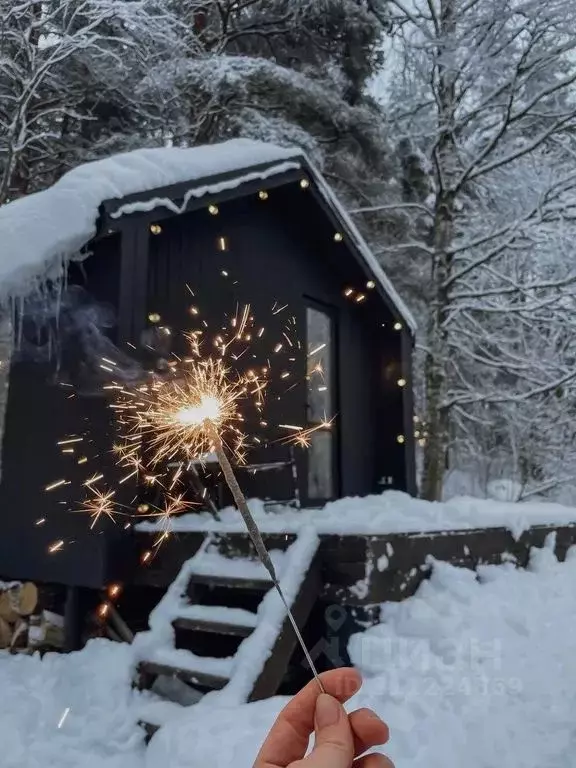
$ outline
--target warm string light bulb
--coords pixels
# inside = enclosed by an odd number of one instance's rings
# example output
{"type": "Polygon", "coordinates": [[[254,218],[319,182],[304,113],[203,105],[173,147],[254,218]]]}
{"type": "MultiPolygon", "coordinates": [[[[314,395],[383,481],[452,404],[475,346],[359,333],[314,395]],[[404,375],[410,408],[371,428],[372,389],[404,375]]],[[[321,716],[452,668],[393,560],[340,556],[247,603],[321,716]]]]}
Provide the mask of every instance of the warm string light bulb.
{"type": "Polygon", "coordinates": [[[334,241],[337,242],[342,242],[343,240],[343,234],[340,232],[336,232],[333,237],[334,241]]]}
{"type": "Polygon", "coordinates": [[[259,199],[264,201],[268,199],[269,195],[267,191],[265,190],[260,190],[258,194],[259,199]]]}
{"type": "Polygon", "coordinates": [[[121,594],[122,588],[120,584],[113,584],[108,587],[107,593],[108,591],[108,596],[112,599],[116,598],[121,594]]]}
{"type": "Polygon", "coordinates": [[[300,181],[300,187],[303,189],[308,189],[310,185],[310,181],[306,178],[302,178],[300,181]]]}
{"type": "Polygon", "coordinates": [[[406,379],[402,378],[401,378],[397,380],[397,385],[402,388],[406,386],[407,382],[406,379]]]}
{"type": "Polygon", "coordinates": [[[397,321],[394,325],[394,330],[398,331],[402,330],[403,326],[401,322],[397,321]]]}
{"type": "Polygon", "coordinates": [[[212,215],[218,215],[219,211],[218,205],[212,204],[208,206],[208,212],[212,215]]]}
{"type": "Polygon", "coordinates": [[[405,436],[403,435],[398,435],[396,439],[399,444],[404,444],[405,442],[405,436]]]}
{"type": "Polygon", "coordinates": [[[162,227],[158,224],[153,224],[150,226],[150,230],[151,234],[155,235],[159,235],[162,231],[162,227]]]}
{"type": "Polygon", "coordinates": [[[161,318],[160,314],[155,312],[153,312],[148,315],[148,318],[149,322],[156,324],[156,323],[160,322],[161,318]]]}

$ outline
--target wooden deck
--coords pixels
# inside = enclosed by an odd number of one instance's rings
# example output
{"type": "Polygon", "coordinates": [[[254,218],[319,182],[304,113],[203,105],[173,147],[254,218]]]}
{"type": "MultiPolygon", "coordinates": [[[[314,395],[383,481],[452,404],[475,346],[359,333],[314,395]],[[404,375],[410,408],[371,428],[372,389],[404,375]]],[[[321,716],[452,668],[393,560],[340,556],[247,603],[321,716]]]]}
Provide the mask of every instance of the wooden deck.
{"type": "MultiPolygon", "coordinates": [[[[556,532],[556,553],[560,560],[564,559],[567,549],[576,542],[576,524],[559,526],[547,525],[534,526],[524,531],[517,540],[508,529],[501,527],[495,528],[381,535],[320,535],[321,598],[326,602],[364,607],[388,601],[399,601],[413,594],[430,569],[426,562],[429,556],[473,569],[479,564],[497,564],[513,556],[519,566],[526,566],[531,546],[541,547],[549,533],[556,532]]],[[[204,533],[177,533],[161,547],[150,564],[134,571],[134,584],[143,586],[166,587],[173,581],[183,562],[194,554],[204,538],[204,533]]],[[[222,534],[222,549],[229,555],[245,555],[252,551],[252,543],[246,533],[222,534]]],[[[284,549],[294,538],[293,534],[263,534],[267,549],[284,549]]],[[[137,541],[140,551],[149,550],[154,534],[137,532],[137,541]]]]}

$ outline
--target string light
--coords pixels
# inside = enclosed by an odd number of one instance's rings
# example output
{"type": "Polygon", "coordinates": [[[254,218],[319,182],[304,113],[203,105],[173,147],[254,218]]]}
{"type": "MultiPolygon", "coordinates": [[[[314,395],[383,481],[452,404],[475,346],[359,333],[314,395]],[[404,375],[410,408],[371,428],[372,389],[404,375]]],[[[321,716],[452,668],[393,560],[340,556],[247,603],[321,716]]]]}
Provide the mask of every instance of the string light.
{"type": "Polygon", "coordinates": [[[340,232],[336,232],[333,237],[334,241],[337,242],[342,242],[343,240],[343,234],[340,232]]]}
{"type": "Polygon", "coordinates": [[[267,200],[269,196],[268,192],[264,190],[260,190],[258,194],[259,199],[265,201],[263,200],[267,200]]]}
{"type": "Polygon", "coordinates": [[[394,330],[398,331],[402,330],[403,326],[401,322],[396,322],[393,327],[394,327],[394,330]]]}
{"type": "Polygon", "coordinates": [[[219,211],[218,205],[212,204],[208,206],[208,212],[212,215],[218,215],[219,211]]]}
{"type": "Polygon", "coordinates": [[[156,323],[160,322],[161,318],[160,314],[156,313],[157,312],[153,312],[148,315],[148,321],[152,323],[156,323]]]}
{"type": "Polygon", "coordinates": [[[366,284],[367,289],[374,289],[375,287],[375,283],[373,280],[369,280],[366,284]]]}
{"type": "Polygon", "coordinates": [[[228,245],[227,238],[223,236],[219,236],[217,240],[217,244],[218,250],[219,250],[223,252],[228,250],[228,245]]]}
{"type": "Polygon", "coordinates": [[[302,189],[306,189],[309,188],[310,184],[310,181],[306,178],[302,178],[300,181],[300,186],[302,189]]]}
{"type": "Polygon", "coordinates": [[[359,303],[365,300],[366,298],[365,294],[358,294],[356,297],[355,301],[358,303],[359,303]]]}
{"type": "Polygon", "coordinates": [[[109,586],[107,591],[110,598],[113,599],[119,596],[122,590],[122,588],[120,584],[113,584],[109,586]]]}
{"type": "Polygon", "coordinates": [[[397,380],[397,385],[402,388],[406,386],[407,382],[406,379],[402,378],[401,378],[397,380]]]}
{"type": "Polygon", "coordinates": [[[405,442],[405,436],[403,435],[398,435],[396,439],[399,444],[404,444],[405,442]]]}
{"type": "Polygon", "coordinates": [[[343,292],[344,296],[346,297],[350,297],[354,292],[354,290],[352,288],[348,287],[343,292]]]}
{"type": "Polygon", "coordinates": [[[162,231],[162,227],[158,224],[153,224],[150,226],[150,230],[151,234],[155,235],[159,235],[162,231]]]}

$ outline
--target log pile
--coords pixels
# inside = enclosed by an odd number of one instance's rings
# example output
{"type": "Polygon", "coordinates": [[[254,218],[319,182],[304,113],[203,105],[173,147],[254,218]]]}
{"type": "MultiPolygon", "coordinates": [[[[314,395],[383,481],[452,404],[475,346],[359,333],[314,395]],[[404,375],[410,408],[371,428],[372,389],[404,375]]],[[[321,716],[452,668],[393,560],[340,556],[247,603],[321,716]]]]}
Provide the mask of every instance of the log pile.
{"type": "Polygon", "coordinates": [[[0,649],[9,650],[16,653],[62,649],[64,641],[64,629],[62,617],[49,611],[43,610],[40,605],[38,588],[31,582],[0,582],[0,649]]]}

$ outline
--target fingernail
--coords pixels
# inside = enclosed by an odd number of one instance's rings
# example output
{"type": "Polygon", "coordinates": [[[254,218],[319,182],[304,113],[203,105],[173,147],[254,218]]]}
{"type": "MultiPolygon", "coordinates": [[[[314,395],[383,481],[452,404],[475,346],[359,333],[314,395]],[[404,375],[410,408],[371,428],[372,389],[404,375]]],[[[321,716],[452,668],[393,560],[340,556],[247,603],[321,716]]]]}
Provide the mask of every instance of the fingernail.
{"type": "Polygon", "coordinates": [[[315,713],[315,720],[317,728],[322,729],[336,724],[340,717],[342,708],[339,702],[330,695],[322,693],[317,699],[315,713]]]}

